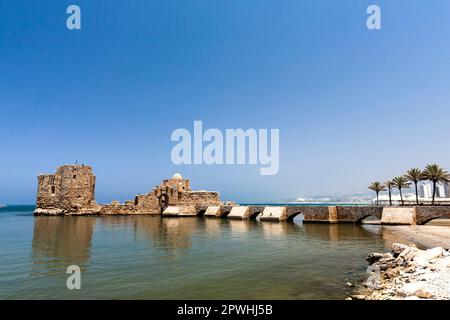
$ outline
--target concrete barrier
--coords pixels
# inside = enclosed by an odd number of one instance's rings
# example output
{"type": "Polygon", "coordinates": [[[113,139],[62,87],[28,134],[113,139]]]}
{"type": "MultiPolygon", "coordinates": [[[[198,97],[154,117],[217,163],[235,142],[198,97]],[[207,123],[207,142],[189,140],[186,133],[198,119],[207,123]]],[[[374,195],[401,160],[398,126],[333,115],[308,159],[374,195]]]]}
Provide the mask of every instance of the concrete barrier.
{"type": "Polygon", "coordinates": [[[416,213],[414,207],[384,207],[382,213],[381,224],[390,225],[412,225],[416,224],[416,213]]]}
{"type": "Polygon", "coordinates": [[[250,217],[250,212],[249,207],[245,206],[239,206],[237,207],[233,207],[227,217],[227,218],[234,219],[248,219],[249,215],[250,217]]]}
{"type": "Polygon", "coordinates": [[[184,206],[168,206],[163,212],[163,216],[180,216],[178,217],[187,216],[196,216],[197,212],[195,206],[186,205],[184,206]]]}
{"type": "Polygon", "coordinates": [[[222,214],[222,207],[220,206],[209,206],[206,210],[204,216],[211,217],[220,217],[222,214]]]}
{"type": "Polygon", "coordinates": [[[287,220],[287,214],[286,207],[284,206],[266,206],[260,216],[260,220],[282,221],[287,220]]]}

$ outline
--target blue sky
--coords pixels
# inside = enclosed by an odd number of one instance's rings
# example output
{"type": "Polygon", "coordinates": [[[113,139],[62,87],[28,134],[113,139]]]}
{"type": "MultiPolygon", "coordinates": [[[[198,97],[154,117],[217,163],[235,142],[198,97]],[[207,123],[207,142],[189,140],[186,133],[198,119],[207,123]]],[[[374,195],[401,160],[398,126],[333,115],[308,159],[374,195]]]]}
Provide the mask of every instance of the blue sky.
{"type": "Polygon", "coordinates": [[[54,171],[60,164],[78,162],[93,165],[97,178],[97,199],[101,202],[130,199],[136,194],[147,192],[162,179],[178,172],[190,178],[193,188],[219,190],[223,198],[241,201],[258,201],[294,198],[301,196],[366,192],[369,182],[393,177],[412,167],[424,167],[427,163],[436,162],[450,169],[449,129],[450,111],[450,1],[384,1],[214,0],[188,1],[182,0],[136,1],[5,1],[0,0],[0,203],[34,203],[38,173],[54,171]],[[170,159],[172,131],[177,128],[192,129],[194,120],[202,120],[205,128],[280,128],[280,169],[276,176],[259,176],[259,166],[175,166],[170,159]],[[382,30],[370,31],[366,28],[366,9],[371,3],[380,5],[382,12],[382,30]],[[78,4],[82,11],[82,30],[70,31],[65,26],[67,5],[78,4]]]}

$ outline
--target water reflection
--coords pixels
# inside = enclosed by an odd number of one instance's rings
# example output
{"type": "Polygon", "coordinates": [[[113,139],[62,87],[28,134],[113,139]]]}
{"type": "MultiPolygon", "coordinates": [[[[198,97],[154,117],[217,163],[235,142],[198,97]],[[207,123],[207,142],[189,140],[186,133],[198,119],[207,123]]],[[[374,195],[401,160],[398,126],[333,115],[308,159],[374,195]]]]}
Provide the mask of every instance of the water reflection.
{"type": "Polygon", "coordinates": [[[90,257],[91,244],[96,222],[96,219],[92,217],[36,217],[34,221],[34,228],[32,244],[32,260],[33,262],[32,273],[49,272],[53,270],[64,270],[70,265],[75,264],[81,267],[89,261],[90,257]]]}
{"type": "Polygon", "coordinates": [[[183,249],[191,247],[191,238],[198,230],[198,223],[200,219],[193,217],[182,217],[184,218],[169,217],[163,218],[159,216],[141,216],[134,216],[100,217],[100,222],[103,227],[117,231],[125,232],[129,231],[133,232],[134,237],[136,241],[144,240],[150,242],[155,246],[169,251],[173,249],[183,249]]]}
{"type": "Polygon", "coordinates": [[[220,237],[222,228],[221,226],[224,222],[224,220],[215,218],[204,218],[203,222],[205,231],[211,238],[216,239],[220,237]]]}
{"type": "Polygon", "coordinates": [[[289,233],[298,232],[302,230],[303,226],[295,223],[282,223],[274,221],[261,221],[260,224],[264,237],[264,239],[269,240],[278,240],[287,238],[289,233]]]}
{"type": "Polygon", "coordinates": [[[253,221],[239,220],[233,219],[229,219],[228,221],[227,219],[227,224],[230,230],[231,235],[234,236],[239,236],[243,234],[245,234],[244,235],[248,233],[250,228],[250,225],[256,223],[253,221]]]}
{"type": "Polygon", "coordinates": [[[180,250],[184,251],[200,245],[193,242],[195,238],[198,243],[207,243],[213,241],[223,241],[225,245],[230,245],[230,239],[242,240],[246,243],[255,239],[260,239],[270,242],[280,240],[279,244],[288,243],[297,246],[303,246],[308,241],[311,250],[316,250],[315,254],[321,255],[321,250],[325,250],[324,246],[332,248],[340,245],[341,241],[367,239],[379,236],[380,228],[376,226],[309,224],[286,222],[254,221],[189,217],[181,218],[163,218],[159,216],[108,216],[104,217],[36,217],[34,221],[34,232],[32,246],[33,273],[40,272],[50,272],[75,264],[87,268],[91,257],[91,249],[94,233],[98,233],[101,240],[97,240],[99,251],[104,245],[116,240],[115,250],[122,250],[124,238],[131,239],[134,243],[145,244],[159,252],[164,252],[170,256],[178,256],[180,250]],[[109,238],[104,238],[106,234],[109,238]]]}
{"type": "MultiPolygon", "coordinates": [[[[20,261],[29,273],[28,264],[21,262],[31,258],[32,281],[25,279],[22,284],[15,283],[23,271],[10,268],[6,282],[8,288],[16,287],[15,297],[73,297],[64,286],[66,277],[65,270],[69,264],[77,264],[82,268],[84,277],[89,279],[77,297],[89,298],[208,299],[289,299],[344,298],[348,289],[344,284],[348,281],[356,283],[360,277],[366,277],[366,265],[365,258],[370,252],[383,250],[385,241],[390,241],[389,235],[383,238],[381,226],[361,226],[349,224],[305,224],[294,222],[249,221],[190,217],[180,218],[171,218],[156,216],[105,216],[101,217],[33,217],[34,231],[30,255],[30,240],[26,238],[26,257],[20,261]]],[[[7,255],[5,265],[15,265],[17,257],[7,255]]]]}
{"type": "Polygon", "coordinates": [[[340,241],[348,240],[363,239],[374,235],[375,234],[379,234],[380,229],[379,226],[365,226],[350,224],[331,224],[327,225],[315,223],[310,223],[303,225],[304,236],[308,236],[317,238],[318,237],[322,239],[336,244],[340,241]]]}

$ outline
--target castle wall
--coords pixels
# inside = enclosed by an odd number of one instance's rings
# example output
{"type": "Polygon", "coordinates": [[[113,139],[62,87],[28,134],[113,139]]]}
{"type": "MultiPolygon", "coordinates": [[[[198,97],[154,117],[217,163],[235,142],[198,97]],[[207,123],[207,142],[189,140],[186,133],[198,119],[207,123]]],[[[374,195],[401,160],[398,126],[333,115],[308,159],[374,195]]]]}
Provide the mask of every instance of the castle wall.
{"type": "Polygon", "coordinates": [[[216,206],[221,205],[220,196],[219,192],[197,191],[190,192],[183,192],[179,198],[176,205],[189,205],[187,204],[195,205],[216,206]]]}
{"type": "Polygon", "coordinates": [[[37,208],[45,208],[52,209],[59,208],[60,200],[60,177],[53,174],[48,174],[46,175],[42,175],[38,176],[37,204],[37,208]]]}
{"type": "Polygon", "coordinates": [[[55,174],[61,176],[60,199],[60,204],[64,209],[73,210],[90,207],[95,200],[95,177],[93,174],[91,167],[83,166],[61,166],[55,174]]]}
{"type": "Polygon", "coordinates": [[[36,204],[37,212],[42,213],[59,214],[73,212],[90,212],[95,211],[97,205],[95,201],[95,178],[91,167],[82,165],[65,165],[58,168],[55,174],[46,174],[38,176],[38,185],[37,200],[36,204]]]}
{"type": "Polygon", "coordinates": [[[78,165],[65,165],[58,168],[55,174],[38,175],[38,183],[37,202],[35,215],[55,215],[59,214],[76,215],[92,215],[99,214],[103,215],[126,214],[161,214],[169,206],[200,206],[221,205],[219,193],[203,191],[191,191],[189,179],[182,179],[181,175],[177,174],[171,179],[164,180],[149,193],[137,195],[133,200],[129,200],[122,204],[117,201],[99,207],[95,201],[95,184],[96,178],[90,166],[78,165]]]}

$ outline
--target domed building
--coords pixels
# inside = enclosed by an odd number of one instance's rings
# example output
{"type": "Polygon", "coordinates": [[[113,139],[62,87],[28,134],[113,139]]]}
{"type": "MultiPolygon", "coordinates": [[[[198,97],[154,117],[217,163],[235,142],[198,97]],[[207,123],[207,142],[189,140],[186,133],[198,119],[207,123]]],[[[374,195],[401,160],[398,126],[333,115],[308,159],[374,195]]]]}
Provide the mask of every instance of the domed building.
{"type": "Polygon", "coordinates": [[[180,173],[176,173],[174,174],[172,179],[175,180],[182,180],[183,179],[180,173]]]}
{"type": "Polygon", "coordinates": [[[173,188],[174,190],[183,192],[184,191],[191,191],[189,179],[183,179],[182,175],[179,173],[175,173],[171,179],[165,179],[160,186],[173,188]]]}
{"type": "Polygon", "coordinates": [[[210,191],[192,191],[189,179],[184,179],[180,173],[176,173],[169,179],[165,179],[148,193],[135,195],[134,200],[128,200],[122,204],[117,201],[113,201],[109,204],[99,205],[95,202],[95,177],[90,166],[67,165],[58,169],[56,174],[38,176],[38,193],[35,214],[40,215],[63,214],[98,214],[102,215],[121,214],[162,214],[167,209],[176,207],[177,215],[196,215],[198,210],[203,210],[208,206],[221,206],[220,196],[218,192],[210,191]]]}

